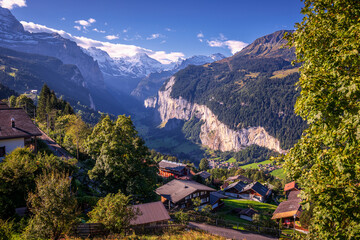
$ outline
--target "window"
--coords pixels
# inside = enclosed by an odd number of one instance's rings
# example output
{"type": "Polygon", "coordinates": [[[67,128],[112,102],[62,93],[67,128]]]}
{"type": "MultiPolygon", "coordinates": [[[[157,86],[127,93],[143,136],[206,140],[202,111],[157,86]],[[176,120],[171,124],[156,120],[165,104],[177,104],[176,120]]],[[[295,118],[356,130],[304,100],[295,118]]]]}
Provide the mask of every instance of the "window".
{"type": "Polygon", "coordinates": [[[4,157],[6,153],[5,148],[5,146],[1,147],[0,148],[0,157],[4,157]]]}

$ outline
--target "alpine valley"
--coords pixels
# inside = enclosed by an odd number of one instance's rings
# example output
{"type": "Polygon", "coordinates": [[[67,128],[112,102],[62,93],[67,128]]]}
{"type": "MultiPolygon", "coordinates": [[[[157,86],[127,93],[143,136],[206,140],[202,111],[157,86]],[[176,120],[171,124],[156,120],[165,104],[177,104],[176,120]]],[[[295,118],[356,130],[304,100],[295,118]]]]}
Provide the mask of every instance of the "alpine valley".
{"type": "Polygon", "coordinates": [[[98,116],[102,113],[131,115],[137,129],[150,148],[196,162],[210,152],[220,154],[224,152],[234,154],[243,152],[255,147],[266,153],[273,152],[284,153],[299,139],[307,124],[294,114],[294,104],[299,92],[294,86],[299,77],[298,66],[290,63],[295,57],[293,49],[282,48],[286,41],[282,38],[287,31],[279,31],[260,38],[234,55],[228,58],[221,54],[215,54],[208,56],[195,56],[185,59],[180,59],[169,64],[163,64],[144,53],[139,53],[131,57],[111,58],[107,52],[96,48],[83,49],[74,42],[55,33],[37,33],[27,31],[8,9],[0,8],[0,87],[8,92],[15,91],[20,94],[30,90],[40,90],[44,83],[48,84],[57,94],[70,102],[77,111],[92,113],[98,116]]]}

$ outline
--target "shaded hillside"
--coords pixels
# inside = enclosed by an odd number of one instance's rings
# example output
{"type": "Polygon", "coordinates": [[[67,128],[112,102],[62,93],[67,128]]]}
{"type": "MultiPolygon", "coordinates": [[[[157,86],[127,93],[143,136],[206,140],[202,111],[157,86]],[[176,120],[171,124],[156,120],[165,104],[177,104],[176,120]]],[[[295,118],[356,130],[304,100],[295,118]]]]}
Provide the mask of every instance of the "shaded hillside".
{"type": "Polygon", "coordinates": [[[52,57],[38,55],[19,52],[4,48],[0,48],[0,83],[20,93],[33,89],[40,90],[45,82],[60,95],[64,95],[66,99],[72,100],[75,103],[79,101],[83,104],[90,106],[89,90],[84,87],[85,83],[83,78],[78,68],[74,65],[63,64],[60,60],[52,57]]]}
{"type": "Polygon", "coordinates": [[[1,84],[0,85],[0,100],[8,98],[13,95],[15,96],[19,95],[16,92],[8,88],[8,87],[1,84]]]}
{"type": "Polygon", "coordinates": [[[214,63],[201,66],[190,66],[174,75],[176,80],[171,92],[171,97],[175,99],[181,97],[190,102],[205,105],[216,115],[219,120],[233,130],[239,130],[243,128],[262,126],[271,135],[279,139],[282,149],[289,149],[300,137],[302,132],[306,125],[300,118],[294,114],[294,104],[299,93],[294,86],[299,78],[298,69],[290,64],[293,50],[279,48],[286,42],[282,38],[284,31],[280,31],[258,39],[239,53],[233,56],[214,63]]]}

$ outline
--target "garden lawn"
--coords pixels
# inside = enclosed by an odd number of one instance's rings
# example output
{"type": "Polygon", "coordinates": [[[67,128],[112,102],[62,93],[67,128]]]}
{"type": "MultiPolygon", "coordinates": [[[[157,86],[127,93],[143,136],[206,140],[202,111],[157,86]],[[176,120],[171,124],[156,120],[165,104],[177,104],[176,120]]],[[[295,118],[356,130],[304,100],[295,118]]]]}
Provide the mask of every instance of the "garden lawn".
{"type": "Polygon", "coordinates": [[[228,206],[232,208],[248,208],[249,206],[249,205],[254,209],[260,212],[265,214],[268,213],[273,213],[277,207],[276,205],[268,204],[255,201],[247,200],[229,199],[224,199],[225,206],[228,206]]]}

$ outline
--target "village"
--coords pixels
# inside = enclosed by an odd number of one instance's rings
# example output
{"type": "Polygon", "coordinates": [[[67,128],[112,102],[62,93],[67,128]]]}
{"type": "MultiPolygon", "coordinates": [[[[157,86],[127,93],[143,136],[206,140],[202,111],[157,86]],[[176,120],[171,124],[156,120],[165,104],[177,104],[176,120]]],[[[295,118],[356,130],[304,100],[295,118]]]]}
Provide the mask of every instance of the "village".
{"type": "MultiPolygon", "coordinates": [[[[277,206],[267,203],[277,201],[271,185],[261,183],[241,175],[231,176],[224,180],[218,190],[214,186],[214,181],[220,182],[212,178],[212,174],[206,171],[195,172],[186,164],[165,160],[161,160],[157,165],[159,177],[163,178],[163,185],[155,189],[160,201],[131,206],[142,213],[130,222],[133,228],[163,228],[172,224],[178,212],[186,215],[185,220],[181,220],[184,225],[191,221],[230,227],[234,229],[251,230],[255,229],[258,233],[274,235],[280,237],[282,228],[287,229],[294,229],[306,233],[306,229],[302,227],[299,222],[302,210],[301,206],[300,189],[295,182],[286,184],[283,193],[286,199],[277,206]],[[262,227],[260,219],[269,222],[262,227]]],[[[0,160],[18,147],[28,147],[35,152],[37,151],[37,138],[43,139],[57,156],[69,158],[67,154],[62,154],[61,147],[56,148],[56,143],[35,126],[24,110],[20,108],[10,108],[4,103],[0,103],[0,123],[2,127],[0,131],[1,136],[0,143],[0,160]]],[[[20,216],[26,215],[28,210],[24,207],[15,209],[20,216]]],[[[87,233],[91,235],[100,233],[99,229],[87,233]]],[[[78,228],[83,229],[84,225],[78,228]]]]}

